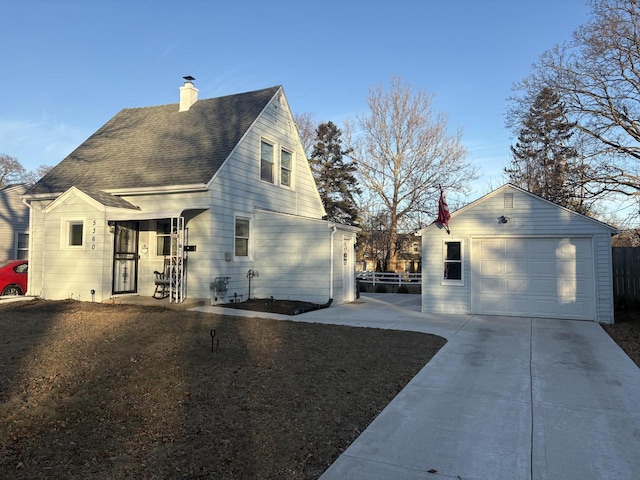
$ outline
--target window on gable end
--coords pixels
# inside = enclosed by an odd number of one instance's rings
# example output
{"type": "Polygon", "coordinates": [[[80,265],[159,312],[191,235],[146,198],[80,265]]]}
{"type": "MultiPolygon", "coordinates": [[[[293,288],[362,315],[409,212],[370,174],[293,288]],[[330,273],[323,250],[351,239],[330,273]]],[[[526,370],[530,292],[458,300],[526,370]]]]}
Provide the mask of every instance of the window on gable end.
{"type": "Polygon", "coordinates": [[[263,140],[261,141],[260,158],[260,179],[270,183],[274,183],[274,145],[263,140]]]}
{"type": "Polygon", "coordinates": [[[283,186],[292,187],[292,177],[293,155],[290,151],[281,148],[280,163],[280,184],[283,186]]]}

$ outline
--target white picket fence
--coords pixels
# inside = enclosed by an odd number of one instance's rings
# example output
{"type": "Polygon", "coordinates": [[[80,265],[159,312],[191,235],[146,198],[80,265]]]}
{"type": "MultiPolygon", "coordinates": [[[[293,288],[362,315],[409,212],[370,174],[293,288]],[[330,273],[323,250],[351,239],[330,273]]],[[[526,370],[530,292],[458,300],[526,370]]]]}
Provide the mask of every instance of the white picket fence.
{"type": "Polygon", "coordinates": [[[397,285],[400,286],[404,284],[419,284],[421,281],[421,273],[398,273],[384,272],[365,271],[361,272],[356,272],[356,277],[358,281],[366,283],[371,283],[372,285],[381,284],[397,285]]]}

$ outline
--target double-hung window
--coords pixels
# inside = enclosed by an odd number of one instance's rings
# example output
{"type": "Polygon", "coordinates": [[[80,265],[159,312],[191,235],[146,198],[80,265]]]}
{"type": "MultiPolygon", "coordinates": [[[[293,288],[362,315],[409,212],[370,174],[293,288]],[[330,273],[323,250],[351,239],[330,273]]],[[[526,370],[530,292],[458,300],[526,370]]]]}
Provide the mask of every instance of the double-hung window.
{"type": "Polygon", "coordinates": [[[235,257],[242,257],[246,258],[250,257],[250,220],[247,218],[236,217],[235,222],[235,257]]]}
{"type": "Polygon", "coordinates": [[[443,247],[443,259],[444,267],[443,280],[445,283],[456,284],[463,284],[463,246],[461,241],[445,241],[443,247]]]}
{"type": "Polygon", "coordinates": [[[261,141],[260,158],[260,179],[270,183],[274,183],[274,145],[263,140],[261,141]]]}
{"type": "Polygon", "coordinates": [[[293,154],[289,151],[282,148],[280,156],[280,183],[282,186],[291,187],[292,175],[293,154]]]}
{"type": "Polygon", "coordinates": [[[17,233],[17,250],[16,259],[24,260],[28,259],[29,237],[29,233],[17,233]]]}

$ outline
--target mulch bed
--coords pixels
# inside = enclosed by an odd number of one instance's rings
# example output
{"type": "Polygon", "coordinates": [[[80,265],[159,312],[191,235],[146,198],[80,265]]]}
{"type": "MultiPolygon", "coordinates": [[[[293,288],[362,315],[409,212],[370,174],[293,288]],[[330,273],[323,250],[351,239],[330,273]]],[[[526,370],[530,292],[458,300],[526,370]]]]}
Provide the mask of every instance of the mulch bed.
{"type": "Polygon", "coordinates": [[[100,304],[69,301],[38,301],[0,305],[0,478],[35,479],[316,479],[340,454],[444,344],[445,339],[427,334],[207,314],[153,306],[100,304]]]}

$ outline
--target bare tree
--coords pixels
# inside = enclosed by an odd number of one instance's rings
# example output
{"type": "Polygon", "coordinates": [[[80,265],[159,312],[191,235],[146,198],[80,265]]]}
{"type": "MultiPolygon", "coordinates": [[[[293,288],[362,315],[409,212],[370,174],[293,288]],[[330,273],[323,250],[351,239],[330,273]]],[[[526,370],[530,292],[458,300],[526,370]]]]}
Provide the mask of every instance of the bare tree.
{"type": "Polygon", "coordinates": [[[12,184],[19,183],[23,183],[25,179],[26,171],[16,158],[5,154],[0,154],[0,188],[12,184]]]}
{"type": "Polygon", "coordinates": [[[545,52],[533,67],[533,73],[515,86],[516,94],[512,97],[508,116],[509,122],[518,121],[519,116],[526,112],[525,105],[530,105],[532,95],[546,87],[557,93],[566,107],[568,116],[575,124],[580,133],[581,150],[589,164],[592,174],[585,182],[584,187],[589,195],[600,195],[615,192],[630,196],[640,196],[640,94],[640,0],[591,0],[592,14],[591,20],[574,32],[572,40],[545,52]]]}
{"type": "Polygon", "coordinates": [[[53,167],[49,166],[43,165],[34,170],[26,170],[16,158],[6,154],[0,154],[0,188],[5,187],[9,185],[22,183],[29,184],[34,184],[48,172],[53,167]]]}
{"type": "Polygon", "coordinates": [[[316,135],[318,124],[314,119],[313,114],[307,112],[294,115],[294,122],[296,123],[301,141],[307,157],[310,158],[316,141],[316,135]]]}
{"type": "Polygon", "coordinates": [[[461,143],[461,130],[453,134],[449,133],[447,115],[433,112],[432,95],[422,90],[413,90],[410,84],[395,76],[386,92],[381,84],[371,89],[368,96],[369,113],[356,119],[357,125],[350,124],[345,127],[345,139],[357,162],[360,182],[364,189],[388,214],[388,231],[387,263],[390,269],[395,270],[398,251],[396,247],[399,230],[413,230],[412,216],[424,213],[435,216],[440,184],[443,188],[465,193],[471,180],[476,178],[476,170],[466,161],[466,150],[461,143]],[[360,131],[355,135],[356,127],[360,131]]]}
{"type": "Polygon", "coordinates": [[[34,184],[51,170],[53,167],[45,165],[40,165],[37,169],[28,171],[23,175],[23,182],[25,183],[34,184]]]}

